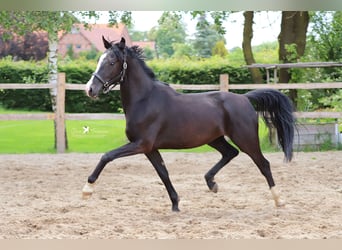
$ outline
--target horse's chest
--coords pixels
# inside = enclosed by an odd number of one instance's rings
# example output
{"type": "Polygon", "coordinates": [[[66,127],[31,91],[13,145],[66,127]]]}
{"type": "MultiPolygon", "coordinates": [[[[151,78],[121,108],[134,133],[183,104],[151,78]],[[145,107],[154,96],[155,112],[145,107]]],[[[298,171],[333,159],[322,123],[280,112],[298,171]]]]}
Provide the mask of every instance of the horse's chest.
{"type": "Polygon", "coordinates": [[[155,115],[147,115],[143,116],[139,116],[141,117],[136,116],[135,119],[127,119],[126,124],[126,134],[127,138],[131,141],[135,141],[144,138],[149,137],[153,137],[153,134],[157,131],[160,126],[155,115]]]}

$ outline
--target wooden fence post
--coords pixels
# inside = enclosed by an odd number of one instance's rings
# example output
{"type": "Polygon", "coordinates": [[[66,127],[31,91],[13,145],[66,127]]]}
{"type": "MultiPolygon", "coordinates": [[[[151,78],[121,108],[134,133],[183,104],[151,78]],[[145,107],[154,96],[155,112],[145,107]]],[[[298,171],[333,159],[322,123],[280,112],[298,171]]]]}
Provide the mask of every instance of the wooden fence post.
{"type": "Polygon", "coordinates": [[[66,148],[65,131],[65,78],[65,73],[58,73],[57,89],[56,112],[55,116],[56,122],[56,141],[57,153],[64,153],[66,148]]]}
{"type": "Polygon", "coordinates": [[[221,74],[220,77],[220,91],[228,92],[229,90],[229,75],[227,74],[221,74]]]}

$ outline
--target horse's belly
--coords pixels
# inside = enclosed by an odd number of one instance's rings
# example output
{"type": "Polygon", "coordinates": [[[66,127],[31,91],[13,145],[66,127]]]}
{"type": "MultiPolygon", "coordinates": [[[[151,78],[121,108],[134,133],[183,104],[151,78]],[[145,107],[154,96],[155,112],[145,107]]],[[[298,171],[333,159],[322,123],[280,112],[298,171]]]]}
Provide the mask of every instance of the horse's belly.
{"type": "Polygon", "coordinates": [[[159,135],[157,140],[156,140],[158,148],[171,149],[194,148],[211,142],[224,134],[222,127],[216,124],[212,124],[194,123],[192,124],[185,124],[181,127],[169,129],[170,130],[163,131],[159,135]]]}

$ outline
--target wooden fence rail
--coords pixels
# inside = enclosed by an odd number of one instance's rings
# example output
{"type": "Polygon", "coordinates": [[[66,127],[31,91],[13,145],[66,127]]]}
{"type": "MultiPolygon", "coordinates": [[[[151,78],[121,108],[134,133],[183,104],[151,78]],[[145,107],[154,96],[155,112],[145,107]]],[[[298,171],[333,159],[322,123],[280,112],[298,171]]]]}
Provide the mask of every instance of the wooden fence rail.
{"type": "MultiPolygon", "coordinates": [[[[84,91],[85,85],[83,84],[70,84],[65,82],[65,73],[58,73],[58,84],[46,84],[38,83],[32,84],[12,83],[0,84],[0,89],[48,89],[57,88],[57,108],[56,113],[19,114],[0,114],[0,120],[56,120],[56,138],[57,152],[61,153],[65,152],[65,120],[111,120],[124,119],[124,114],[94,113],[65,114],[65,90],[80,90],[84,91]]],[[[209,91],[218,90],[222,91],[239,90],[248,90],[265,88],[280,89],[323,89],[342,88],[342,82],[326,83],[303,83],[283,84],[279,83],[275,84],[229,84],[229,76],[226,74],[220,75],[219,84],[170,84],[171,87],[177,90],[192,90],[209,91]]],[[[296,115],[299,118],[329,118],[342,119],[342,112],[297,112],[296,115]]],[[[111,91],[115,91],[119,90],[119,86],[117,86],[111,91]]]]}
{"type": "MultiPolygon", "coordinates": [[[[226,87],[229,90],[247,90],[267,88],[276,89],[331,89],[342,88],[342,82],[335,82],[331,83],[304,83],[282,84],[281,83],[273,84],[227,84],[226,87]]],[[[224,90],[220,85],[206,84],[170,84],[170,86],[176,90],[224,90]]],[[[49,89],[54,88],[57,86],[53,84],[38,84],[40,83],[32,84],[24,84],[14,83],[12,84],[0,84],[0,89],[49,89]]],[[[65,90],[85,90],[85,84],[75,84],[65,83],[65,90]]],[[[117,86],[112,90],[119,90],[119,86],[117,86]]]]}

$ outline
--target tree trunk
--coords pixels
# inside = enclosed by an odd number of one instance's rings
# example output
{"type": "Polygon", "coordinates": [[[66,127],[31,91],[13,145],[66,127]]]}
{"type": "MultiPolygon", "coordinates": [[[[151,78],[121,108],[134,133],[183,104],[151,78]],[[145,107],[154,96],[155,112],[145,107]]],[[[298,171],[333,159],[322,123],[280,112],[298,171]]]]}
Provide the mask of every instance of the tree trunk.
{"type": "MultiPolygon", "coordinates": [[[[49,45],[48,52],[48,67],[49,71],[48,76],[48,82],[55,85],[56,87],[50,89],[50,92],[52,107],[53,112],[56,113],[56,107],[57,95],[58,73],[58,63],[57,65],[58,59],[58,31],[54,32],[49,32],[48,35],[48,47],[49,45]]],[[[54,147],[57,148],[57,145],[56,120],[54,120],[54,147]]],[[[65,140],[66,150],[68,147],[67,138],[67,134],[65,130],[65,140]]]]}
{"type": "MultiPolygon", "coordinates": [[[[305,50],[306,42],[306,37],[307,29],[309,21],[309,16],[308,11],[282,11],[281,29],[280,33],[278,37],[279,45],[279,62],[286,63],[297,62],[298,59],[303,56],[305,50]],[[291,45],[295,45],[295,49],[289,49],[286,47],[291,45]]],[[[279,78],[279,83],[288,83],[291,78],[291,74],[288,69],[280,69],[279,78]]],[[[297,103],[297,90],[290,90],[290,97],[295,104],[297,103]]]]}
{"type": "MultiPolygon", "coordinates": [[[[255,64],[255,60],[253,54],[251,43],[253,36],[253,24],[254,12],[252,11],[246,11],[243,13],[244,17],[244,21],[243,40],[242,45],[245,61],[247,65],[255,64]]],[[[250,68],[249,70],[252,76],[253,82],[256,83],[262,83],[263,81],[262,75],[259,68],[250,68]]]]}

